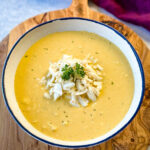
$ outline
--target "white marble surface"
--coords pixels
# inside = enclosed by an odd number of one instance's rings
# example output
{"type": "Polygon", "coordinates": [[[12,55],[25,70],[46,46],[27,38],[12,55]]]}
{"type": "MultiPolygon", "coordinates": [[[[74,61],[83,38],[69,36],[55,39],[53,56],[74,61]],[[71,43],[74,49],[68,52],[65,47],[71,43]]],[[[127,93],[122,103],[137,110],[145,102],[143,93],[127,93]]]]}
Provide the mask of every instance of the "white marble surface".
{"type": "MultiPolygon", "coordinates": [[[[72,0],[0,0],[0,30],[1,28],[0,35],[0,41],[8,34],[11,29],[15,27],[15,26],[28,18],[44,12],[60,9],[67,8],[71,4],[72,0]]],[[[134,25],[126,22],[123,22],[132,28],[135,32],[140,35],[143,40],[147,45],[150,49],[150,32],[147,30],[139,26],[134,25]]],[[[91,2],[90,1],[89,5],[91,8],[104,13],[111,16],[115,18],[113,15],[103,9],[98,7],[94,4],[91,2]]]]}
{"type": "Polygon", "coordinates": [[[69,7],[69,4],[70,6],[72,0],[0,0],[0,37],[0,41],[8,34],[11,29],[15,27],[15,26],[28,18],[29,18],[38,14],[49,11],[65,8],[69,7]]]}

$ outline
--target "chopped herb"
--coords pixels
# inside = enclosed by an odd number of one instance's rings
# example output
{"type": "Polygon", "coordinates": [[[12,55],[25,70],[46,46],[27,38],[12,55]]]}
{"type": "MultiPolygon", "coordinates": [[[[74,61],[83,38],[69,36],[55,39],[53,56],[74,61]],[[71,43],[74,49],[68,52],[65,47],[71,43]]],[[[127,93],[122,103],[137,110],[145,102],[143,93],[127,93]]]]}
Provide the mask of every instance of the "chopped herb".
{"type": "Polygon", "coordinates": [[[93,40],[95,38],[89,38],[93,40]]]}
{"type": "Polygon", "coordinates": [[[34,71],[34,69],[31,69],[31,71],[34,71]]]}
{"type": "Polygon", "coordinates": [[[80,64],[76,63],[75,68],[76,69],[74,69],[68,65],[67,64],[62,68],[63,76],[62,74],[62,79],[67,80],[71,79],[70,78],[75,76],[76,75],[82,77],[86,76],[85,75],[84,69],[80,64]]]}
{"type": "Polygon", "coordinates": [[[75,73],[80,76],[83,77],[85,76],[84,68],[80,65],[81,64],[76,63],[76,68],[75,73]]]}
{"type": "Polygon", "coordinates": [[[66,111],[63,112],[66,113],[66,111]]]}
{"type": "Polygon", "coordinates": [[[74,43],[74,41],[71,42],[74,43]]]}
{"type": "Polygon", "coordinates": [[[94,115],[90,114],[91,117],[94,115]]]}
{"type": "Polygon", "coordinates": [[[43,48],[44,50],[48,50],[48,48],[43,48]]]}
{"type": "Polygon", "coordinates": [[[111,84],[113,85],[114,83],[112,80],[111,84]]]}
{"type": "Polygon", "coordinates": [[[124,105],[124,102],[120,103],[123,105],[124,105]]]}
{"type": "Polygon", "coordinates": [[[109,42],[110,45],[113,43],[109,42]]]}
{"type": "Polygon", "coordinates": [[[96,109],[93,109],[93,111],[96,111],[96,109]]]}
{"type": "Polygon", "coordinates": [[[29,56],[27,55],[23,56],[26,58],[29,56]]]}
{"type": "Polygon", "coordinates": [[[74,77],[74,71],[72,67],[68,67],[70,66],[66,64],[65,67],[62,68],[63,76],[62,74],[62,79],[67,80],[71,79],[70,78],[70,77],[74,77]]]}
{"type": "Polygon", "coordinates": [[[68,118],[68,115],[64,116],[67,118],[68,118]]]}
{"type": "Polygon", "coordinates": [[[99,52],[95,52],[95,54],[99,54],[99,52]]]}
{"type": "Polygon", "coordinates": [[[101,116],[102,116],[102,113],[98,114],[101,116]]]}

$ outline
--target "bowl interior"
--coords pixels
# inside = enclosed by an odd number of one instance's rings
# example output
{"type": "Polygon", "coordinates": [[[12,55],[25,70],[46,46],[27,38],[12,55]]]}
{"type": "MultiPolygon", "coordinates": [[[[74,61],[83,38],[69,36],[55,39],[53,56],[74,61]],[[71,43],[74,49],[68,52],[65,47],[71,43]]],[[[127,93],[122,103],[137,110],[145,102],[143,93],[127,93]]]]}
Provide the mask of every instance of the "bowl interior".
{"type": "Polygon", "coordinates": [[[120,34],[116,31],[107,26],[97,22],[85,19],[76,18],[60,19],[42,24],[29,31],[19,39],[19,40],[14,46],[8,56],[4,67],[3,78],[3,89],[5,101],[8,108],[14,118],[23,129],[28,133],[36,138],[45,142],[51,144],[58,146],[67,147],[77,147],[90,146],[94,144],[102,142],[108,139],[123,129],[131,120],[135,115],[141,103],[143,96],[144,84],[144,80],[142,67],[139,59],[133,48],[125,38],[120,34]],[[108,132],[104,135],[94,139],[86,141],[73,142],[67,141],[62,141],[54,139],[43,134],[34,128],[25,118],[21,112],[18,106],[15,95],[14,88],[14,83],[15,73],[18,65],[21,59],[30,46],[40,39],[48,34],[56,32],[61,32],[64,31],[86,31],[95,33],[107,39],[113,43],[118,46],[127,59],[131,67],[133,73],[135,86],[133,99],[130,107],[126,115],[123,119],[115,128],[108,132]]]}

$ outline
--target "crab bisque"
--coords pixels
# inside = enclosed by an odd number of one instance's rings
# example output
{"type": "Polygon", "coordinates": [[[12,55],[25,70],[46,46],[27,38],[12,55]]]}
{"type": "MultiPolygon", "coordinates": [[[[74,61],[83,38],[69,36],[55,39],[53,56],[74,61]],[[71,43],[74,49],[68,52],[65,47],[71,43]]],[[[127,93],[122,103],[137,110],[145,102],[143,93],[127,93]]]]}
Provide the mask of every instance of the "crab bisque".
{"type": "Polygon", "coordinates": [[[128,111],[133,97],[134,89],[134,81],[132,72],[129,64],[125,57],[115,45],[109,41],[95,34],[82,31],[68,31],[66,32],[60,32],[47,35],[38,41],[29,48],[21,60],[18,66],[15,77],[15,93],[18,104],[24,116],[33,127],[44,134],[53,138],[65,141],[83,141],[95,138],[105,134],[116,126],[124,117],[128,111]],[[51,70],[55,70],[53,75],[51,70]],[[89,57],[86,56],[90,53],[89,57]]]}

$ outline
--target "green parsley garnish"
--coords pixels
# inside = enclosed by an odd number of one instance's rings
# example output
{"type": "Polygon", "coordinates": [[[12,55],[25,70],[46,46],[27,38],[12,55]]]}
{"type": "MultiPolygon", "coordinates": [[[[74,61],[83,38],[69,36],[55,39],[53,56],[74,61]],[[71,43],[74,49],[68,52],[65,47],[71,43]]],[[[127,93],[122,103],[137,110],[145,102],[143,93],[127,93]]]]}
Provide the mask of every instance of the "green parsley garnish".
{"type": "Polygon", "coordinates": [[[113,85],[114,83],[112,80],[111,84],[113,85]]]}
{"type": "Polygon", "coordinates": [[[80,76],[83,77],[85,76],[85,74],[83,66],[79,65],[81,64],[76,63],[76,66],[75,73],[80,76]]]}
{"type": "Polygon", "coordinates": [[[84,77],[85,75],[84,69],[83,66],[79,65],[81,64],[76,63],[75,68],[74,70],[73,68],[66,64],[65,67],[62,68],[63,76],[62,74],[62,79],[67,80],[69,80],[72,76],[74,79],[75,76],[84,77]]]}
{"type": "Polygon", "coordinates": [[[48,48],[43,48],[44,50],[48,50],[48,48]]]}
{"type": "Polygon", "coordinates": [[[67,80],[69,80],[71,76],[74,77],[74,71],[72,67],[68,67],[70,66],[66,64],[65,67],[62,68],[63,76],[62,74],[62,79],[67,80]]]}
{"type": "Polygon", "coordinates": [[[26,58],[29,56],[27,55],[23,56],[26,58]]]}

